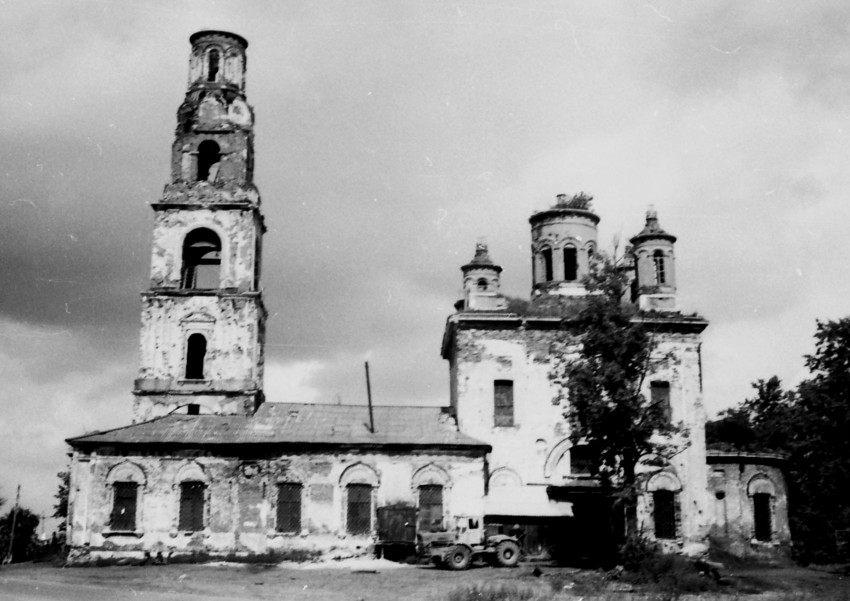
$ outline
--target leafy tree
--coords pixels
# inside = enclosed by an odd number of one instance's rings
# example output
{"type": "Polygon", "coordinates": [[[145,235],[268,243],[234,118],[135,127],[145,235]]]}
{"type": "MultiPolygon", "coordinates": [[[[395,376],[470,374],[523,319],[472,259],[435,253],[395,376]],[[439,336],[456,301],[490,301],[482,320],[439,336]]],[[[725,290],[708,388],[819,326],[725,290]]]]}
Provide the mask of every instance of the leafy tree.
{"type": "Polygon", "coordinates": [[[37,515],[25,508],[19,506],[17,509],[13,508],[6,514],[0,518],[0,558],[6,558],[10,548],[10,540],[12,533],[12,525],[14,521],[14,536],[11,549],[11,562],[25,561],[32,558],[36,552],[35,537],[36,530],[40,521],[37,515]]]}
{"type": "Polygon", "coordinates": [[[568,419],[571,423],[571,438],[574,443],[586,444],[598,462],[597,471],[603,484],[616,500],[621,501],[625,512],[627,542],[639,538],[637,515],[638,481],[638,464],[653,457],[664,461],[674,448],[666,435],[677,431],[666,416],[666,409],[641,393],[646,377],[666,359],[657,355],[654,332],[649,331],[634,306],[621,302],[629,286],[626,275],[610,258],[600,257],[585,284],[590,293],[576,319],[569,324],[575,328],[580,344],[579,357],[564,363],[562,372],[554,378],[565,382],[568,419]]]}
{"type": "Polygon", "coordinates": [[[68,470],[64,470],[57,473],[57,476],[60,480],[58,489],[54,496],[55,500],[53,517],[66,520],[68,516],[68,507],[70,480],[70,473],[68,470]]]}
{"type": "Polygon", "coordinates": [[[847,500],[847,492],[850,488],[850,390],[850,317],[835,321],[817,322],[815,352],[804,359],[811,376],[792,391],[783,390],[779,379],[760,380],[753,384],[757,394],[723,415],[722,419],[707,426],[707,441],[714,445],[731,445],[744,450],[778,451],[788,454],[786,473],[789,487],[789,515],[796,557],[805,561],[830,561],[845,560],[850,547],[846,534],[850,529],[850,504],[847,500]],[[751,433],[749,441],[729,436],[730,428],[734,424],[751,433]]]}

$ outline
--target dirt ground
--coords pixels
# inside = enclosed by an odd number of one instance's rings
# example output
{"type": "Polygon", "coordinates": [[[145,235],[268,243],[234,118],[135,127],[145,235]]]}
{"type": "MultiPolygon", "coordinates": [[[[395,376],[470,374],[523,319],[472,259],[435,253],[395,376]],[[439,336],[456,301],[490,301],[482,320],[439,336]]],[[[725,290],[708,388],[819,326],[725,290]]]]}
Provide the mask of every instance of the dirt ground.
{"type": "MultiPolygon", "coordinates": [[[[519,583],[543,592],[552,590],[549,582],[558,578],[568,585],[557,597],[567,599],[594,596],[589,587],[600,578],[597,573],[545,566],[540,567],[541,575],[535,575],[533,565],[522,565],[513,569],[478,567],[462,572],[440,570],[427,566],[408,566],[381,560],[351,560],[334,564],[277,566],[235,564],[146,566],[142,567],[59,568],[44,564],[21,564],[0,568],[0,601],[63,599],[71,601],[121,601],[127,599],[157,601],[196,601],[200,599],[226,599],[237,601],[261,599],[343,601],[443,601],[450,591],[467,584],[482,583],[519,583]]],[[[732,600],[748,596],[742,594],[768,590],[752,599],[767,599],[782,595],[782,591],[801,591],[807,593],[806,598],[850,599],[848,578],[832,573],[795,567],[779,569],[750,569],[733,574],[745,587],[730,595],[713,595],[705,598],[732,600]]],[[[623,593],[609,598],[629,599],[631,595],[623,593]]]]}

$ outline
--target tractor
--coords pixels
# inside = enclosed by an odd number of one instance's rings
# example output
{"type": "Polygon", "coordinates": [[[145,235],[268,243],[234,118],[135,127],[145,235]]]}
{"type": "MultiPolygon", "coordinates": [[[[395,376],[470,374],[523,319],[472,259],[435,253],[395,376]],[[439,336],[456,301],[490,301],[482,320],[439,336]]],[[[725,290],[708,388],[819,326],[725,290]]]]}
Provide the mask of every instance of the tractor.
{"type": "Polygon", "coordinates": [[[516,538],[503,534],[486,536],[483,526],[483,520],[475,517],[460,516],[455,518],[455,528],[449,531],[418,533],[417,540],[419,551],[438,567],[446,567],[453,570],[466,570],[475,559],[483,559],[492,565],[504,567],[513,567],[519,562],[520,548],[516,538]]]}

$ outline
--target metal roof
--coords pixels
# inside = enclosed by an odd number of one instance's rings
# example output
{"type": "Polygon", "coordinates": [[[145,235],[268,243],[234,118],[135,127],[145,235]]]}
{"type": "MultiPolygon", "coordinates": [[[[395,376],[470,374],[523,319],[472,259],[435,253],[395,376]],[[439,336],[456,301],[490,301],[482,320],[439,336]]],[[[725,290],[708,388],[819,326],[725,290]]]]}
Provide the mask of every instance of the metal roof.
{"type": "Polygon", "coordinates": [[[454,419],[440,407],[374,406],[375,433],[370,432],[367,406],[281,403],[266,402],[251,416],[229,415],[199,415],[171,414],[145,422],[68,439],[68,443],[74,447],[86,445],[148,445],[152,444],[183,445],[242,445],[246,444],[339,445],[362,445],[443,446],[477,448],[483,451],[489,450],[489,445],[459,432],[454,419]]]}

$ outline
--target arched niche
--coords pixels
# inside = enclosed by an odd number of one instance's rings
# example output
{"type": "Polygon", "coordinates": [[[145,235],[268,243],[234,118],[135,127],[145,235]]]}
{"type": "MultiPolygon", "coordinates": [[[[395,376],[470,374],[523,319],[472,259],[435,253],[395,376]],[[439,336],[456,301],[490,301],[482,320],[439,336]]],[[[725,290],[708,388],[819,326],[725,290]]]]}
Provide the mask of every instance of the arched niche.
{"type": "Polygon", "coordinates": [[[359,462],[345,468],[340,476],[339,482],[341,487],[345,487],[351,484],[367,484],[373,487],[378,487],[380,484],[380,477],[377,471],[373,467],[361,462],[359,462]]]}
{"type": "Polygon", "coordinates": [[[210,478],[202,466],[195,461],[188,461],[179,468],[175,475],[174,483],[178,486],[181,482],[194,481],[209,484],[210,478]]]}
{"type": "Polygon", "coordinates": [[[437,485],[447,487],[451,484],[451,480],[449,474],[442,468],[432,463],[420,468],[413,473],[412,480],[412,486],[414,489],[421,486],[432,485],[437,485]]]}
{"type": "Polygon", "coordinates": [[[490,489],[497,488],[514,488],[522,486],[522,481],[517,472],[510,468],[502,467],[494,470],[491,474],[488,483],[490,489]]]}
{"type": "Polygon", "coordinates": [[[751,478],[747,486],[747,494],[752,497],[757,494],[766,494],[772,497],[776,497],[776,491],[774,483],[772,481],[767,475],[760,473],[751,478]]]}
{"type": "Polygon", "coordinates": [[[678,492],[682,490],[682,484],[676,475],[670,472],[663,471],[653,475],[647,482],[647,491],[651,492],[660,491],[678,492]]]}
{"type": "Polygon", "coordinates": [[[142,468],[138,465],[130,461],[124,461],[110,468],[106,480],[110,485],[116,482],[133,482],[142,487],[146,484],[146,477],[142,468]]]}

